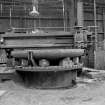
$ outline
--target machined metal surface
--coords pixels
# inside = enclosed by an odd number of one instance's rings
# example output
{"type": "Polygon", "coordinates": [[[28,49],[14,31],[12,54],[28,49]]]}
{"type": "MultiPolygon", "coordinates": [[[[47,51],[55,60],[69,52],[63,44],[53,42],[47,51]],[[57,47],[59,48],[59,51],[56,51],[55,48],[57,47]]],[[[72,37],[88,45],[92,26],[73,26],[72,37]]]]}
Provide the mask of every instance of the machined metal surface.
{"type": "Polygon", "coordinates": [[[42,32],[37,32],[39,33],[31,34],[26,34],[20,33],[22,34],[16,33],[8,33],[2,36],[4,41],[1,47],[3,50],[4,48],[8,56],[9,64],[11,66],[15,69],[20,78],[22,79],[26,86],[38,88],[46,88],[44,89],[51,88],[61,88],[73,86],[76,82],[77,71],[81,69],[83,65],[78,62],[78,64],[74,62],[73,61],[74,58],[78,57],[80,58],[84,53],[84,49],[76,49],[73,47],[74,41],[74,36],[72,33],[68,32],[46,33],[42,32]]]}
{"type": "Polygon", "coordinates": [[[36,58],[52,58],[52,59],[56,58],[69,57],[73,57],[82,56],[84,54],[84,50],[82,49],[38,49],[40,50],[37,49],[35,50],[24,50],[16,51],[12,51],[11,55],[14,57],[21,58],[27,58],[28,54],[28,52],[31,52],[29,51],[33,52],[33,56],[36,58]]]}
{"type": "Polygon", "coordinates": [[[80,65],[75,65],[67,67],[59,66],[55,66],[41,67],[15,67],[16,71],[20,71],[29,72],[27,71],[34,72],[46,72],[46,71],[50,72],[55,71],[53,72],[62,71],[74,71],[78,69],[81,69],[82,68],[82,64],[80,65]]]}
{"type": "Polygon", "coordinates": [[[33,34],[31,33],[32,34],[20,33],[11,33],[3,34],[2,37],[4,42],[2,43],[1,48],[8,49],[6,48],[12,49],[10,48],[17,49],[22,48],[20,49],[27,48],[39,48],[54,47],[68,47],[66,46],[70,47],[73,46],[73,39],[74,41],[73,37],[75,37],[71,34],[73,33],[67,32],[52,32],[48,33],[50,32],[46,33],[48,32],[39,31],[39,32],[33,34]]]}
{"type": "Polygon", "coordinates": [[[79,66],[69,67],[56,66],[42,67],[19,67],[15,68],[18,74],[19,74],[23,81],[25,85],[26,86],[32,88],[36,88],[47,89],[50,88],[48,89],[52,88],[50,89],[61,88],[66,88],[74,86],[76,83],[76,81],[77,71],[81,69],[82,67],[82,65],[79,66]]]}
{"type": "Polygon", "coordinates": [[[59,71],[53,72],[55,71],[47,72],[49,71],[44,72],[46,71],[42,72],[28,72],[28,71],[26,72],[22,71],[18,71],[18,73],[22,79],[25,85],[25,86],[30,87],[46,89],[51,88],[55,89],[56,88],[63,88],[70,87],[74,85],[75,85],[77,73],[75,69],[74,71],[59,71]]]}

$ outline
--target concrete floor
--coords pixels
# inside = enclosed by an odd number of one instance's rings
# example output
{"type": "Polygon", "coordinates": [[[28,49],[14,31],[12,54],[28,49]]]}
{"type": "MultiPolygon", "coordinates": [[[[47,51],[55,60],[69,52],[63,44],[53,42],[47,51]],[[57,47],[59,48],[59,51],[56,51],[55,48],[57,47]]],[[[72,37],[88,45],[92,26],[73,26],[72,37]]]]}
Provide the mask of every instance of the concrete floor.
{"type": "Polygon", "coordinates": [[[90,79],[82,78],[77,79],[77,85],[75,87],[68,89],[61,89],[47,90],[33,89],[29,89],[25,88],[22,84],[17,84],[12,81],[8,81],[3,83],[0,83],[0,90],[7,91],[2,95],[0,97],[0,105],[104,105],[105,103],[105,74],[103,74],[94,79],[90,79]]]}

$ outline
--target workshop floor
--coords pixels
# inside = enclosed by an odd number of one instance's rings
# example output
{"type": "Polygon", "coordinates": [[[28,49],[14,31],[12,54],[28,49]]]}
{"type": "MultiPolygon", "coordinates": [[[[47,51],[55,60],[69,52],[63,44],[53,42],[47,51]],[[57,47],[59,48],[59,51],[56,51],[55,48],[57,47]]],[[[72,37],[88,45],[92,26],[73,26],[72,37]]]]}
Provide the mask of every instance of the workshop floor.
{"type": "Polygon", "coordinates": [[[25,88],[21,85],[20,84],[16,84],[12,81],[8,81],[3,83],[0,83],[0,90],[2,91],[6,91],[0,97],[0,105],[104,105],[105,103],[105,74],[97,78],[93,79],[86,79],[81,78],[77,79],[77,86],[74,87],[70,89],[61,89],[47,90],[33,89],[29,89],[25,88]]]}

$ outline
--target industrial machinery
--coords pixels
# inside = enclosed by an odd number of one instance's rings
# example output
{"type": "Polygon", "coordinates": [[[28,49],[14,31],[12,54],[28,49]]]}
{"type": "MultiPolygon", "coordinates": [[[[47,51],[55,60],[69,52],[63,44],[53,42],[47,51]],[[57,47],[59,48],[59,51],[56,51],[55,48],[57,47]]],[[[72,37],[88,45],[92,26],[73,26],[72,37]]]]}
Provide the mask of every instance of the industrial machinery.
{"type": "MultiPolygon", "coordinates": [[[[63,24],[60,23],[60,25],[59,29],[64,29],[64,31],[58,31],[53,30],[53,32],[44,30],[43,27],[39,28],[38,28],[36,23],[37,19],[42,12],[40,12],[41,10],[37,8],[38,6],[38,0],[33,0],[33,10],[29,12],[28,16],[32,16],[35,18],[33,22],[34,24],[34,29],[13,28],[11,23],[12,21],[11,8],[10,11],[10,25],[11,29],[9,29],[6,33],[1,35],[0,39],[1,49],[5,54],[6,62],[6,66],[9,67],[18,74],[25,84],[26,85],[32,87],[30,86],[37,88],[59,88],[73,86],[76,82],[77,72],[81,70],[83,66],[83,64],[82,57],[85,53],[84,49],[87,49],[89,45],[88,40],[88,34],[92,34],[84,30],[80,27],[75,27],[75,31],[71,31],[70,26],[66,26],[68,24],[65,7],[65,4],[63,0],[60,1],[62,5],[62,11],[60,11],[60,13],[62,12],[62,14],[57,16],[64,16],[62,17],[63,21],[62,20],[63,24]],[[65,26],[60,27],[63,25],[65,26]]],[[[78,21],[78,26],[80,26],[82,22],[81,21],[84,19],[78,19],[79,23],[78,21]]],[[[78,18],[80,17],[79,13],[82,12],[82,8],[80,8],[80,12],[78,13],[78,18]]],[[[59,12],[56,13],[53,13],[57,15],[59,12]]],[[[49,16],[47,17],[51,17],[53,16],[49,16]]],[[[57,27],[53,27],[56,28],[58,28],[57,27]]],[[[58,3],[59,5],[59,0],[58,3]]],[[[46,15],[46,10],[45,13],[46,15]]],[[[48,27],[50,26],[49,24],[48,27]]]]}
{"type": "Polygon", "coordinates": [[[6,52],[7,58],[7,65],[8,67],[12,67],[20,76],[24,82],[26,86],[32,86],[38,88],[56,88],[67,87],[71,86],[76,83],[76,79],[77,73],[78,70],[82,69],[83,65],[83,63],[81,57],[84,53],[84,49],[76,47],[75,46],[75,34],[70,32],[64,32],[60,31],[54,32],[46,32],[39,30],[37,30],[36,33],[26,33],[10,32],[6,33],[1,36],[1,49],[2,49],[6,52]]]}

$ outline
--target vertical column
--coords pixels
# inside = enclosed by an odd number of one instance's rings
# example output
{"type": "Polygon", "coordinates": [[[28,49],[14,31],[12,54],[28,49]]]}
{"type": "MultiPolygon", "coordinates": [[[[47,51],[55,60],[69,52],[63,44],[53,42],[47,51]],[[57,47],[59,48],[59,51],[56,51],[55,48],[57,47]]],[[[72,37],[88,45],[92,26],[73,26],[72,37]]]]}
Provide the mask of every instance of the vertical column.
{"type": "Polygon", "coordinates": [[[71,28],[75,26],[76,18],[75,11],[76,13],[75,8],[75,2],[76,4],[75,0],[71,0],[67,3],[68,5],[68,11],[69,15],[68,13],[69,19],[69,23],[70,31],[72,31],[72,29],[71,28]]]}
{"type": "Polygon", "coordinates": [[[97,33],[98,35],[97,30],[97,11],[96,4],[96,0],[94,0],[94,20],[95,32],[95,49],[96,51],[98,46],[96,45],[98,44],[97,41],[98,41],[97,38],[97,33]]]}
{"type": "Polygon", "coordinates": [[[74,27],[76,19],[75,16],[75,1],[77,0],[63,0],[63,7],[64,5],[63,9],[64,8],[63,12],[64,18],[64,27],[65,29],[63,30],[68,31],[72,31],[72,27],[74,27]]]}
{"type": "Polygon", "coordinates": [[[83,6],[83,1],[82,0],[78,0],[77,5],[77,25],[79,26],[83,26],[84,24],[84,19],[83,6]]]}
{"type": "MultiPolygon", "coordinates": [[[[103,7],[103,27],[104,37],[104,41],[105,39],[105,9],[103,7]]],[[[104,46],[104,51],[105,49],[105,44],[104,46]]]]}
{"type": "Polygon", "coordinates": [[[63,21],[64,27],[64,31],[67,31],[67,8],[66,10],[67,6],[66,3],[67,5],[67,1],[66,0],[62,0],[63,10],[63,21]]]}
{"type": "Polygon", "coordinates": [[[95,44],[94,57],[94,68],[97,69],[97,46],[98,48],[97,43],[97,11],[96,4],[96,0],[94,0],[94,21],[95,31],[94,35],[95,33],[95,44]]]}
{"type": "Polygon", "coordinates": [[[103,26],[104,38],[105,40],[105,9],[103,9],[103,26]]]}

